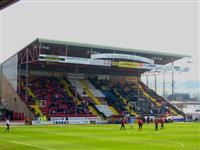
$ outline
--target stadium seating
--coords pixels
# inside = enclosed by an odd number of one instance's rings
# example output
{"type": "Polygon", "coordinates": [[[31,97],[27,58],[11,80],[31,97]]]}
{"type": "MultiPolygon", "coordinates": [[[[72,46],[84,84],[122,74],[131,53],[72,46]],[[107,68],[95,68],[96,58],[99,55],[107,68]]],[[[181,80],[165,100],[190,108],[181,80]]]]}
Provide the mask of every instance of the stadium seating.
{"type": "Polygon", "coordinates": [[[25,119],[24,114],[25,113],[21,113],[15,112],[13,114],[13,120],[24,120],[25,119]]]}
{"type": "Polygon", "coordinates": [[[113,115],[113,113],[108,106],[109,105],[96,105],[96,108],[101,112],[104,114],[105,114],[106,117],[109,117],[113,115]]]}
{"type": "Polygon", "coordinates": [[[109,81],[107,80],[98,80],[94,78],[93,79],[91,78],[89,79],[92,84],[97,88],[100,89],[105,96],[105,100],[107,101],[108,105],[112,106],[121,114],[123,114],[128,111],[127,110],[125,107],[126,107],[124,103],[121,100],[114,92],[112,86],[111,86],[109,81]]]}
{"type": "Polygon", "coordinates": [[[76,79],[68,79],[68,80],[72,86],[73,87],[73,91],[78,93],[80,97],[88,97],[88,94],[87,96],[80,82],[80,80],[76,79]]]}
{"type": "MultiPolygon", "coordinates": [[[[136,82],[133,82],[129,81],[131,82],[127,82],[121,83],[123,82],[118,82],[116,85],[116,90],[130,102],[135,102],[134,110],[139,114],[148,115],[164,115],[169,111],[168,107],[167,107],[161,103],[160,99],[157,97],[151,97],[143,88],[139,88],[142,86],[136,82]]],[[[144,87],[147,88],[147,87],[148,86],[144,87]]]]}
{"type": "Polygon", "coordinates": [[[98,89],[92,84],[91,84],[89,80],[85,80],[85,81],[88,85],[89,89],[94,96],[98,98],[105,98],[105,95],[98,89]]]}
{"type": "Polygon", "coordinates": [[[95,114],[100,114],[97,116],[101,116],[102,115],[108,117],[114,114],[107,104],[107,102],[105,100],[105,95],[91,83],[90,82],[90,81],[86,79],[82,80],[74,79],[69,79],[69,81],[77,91],[82,101],[87,101],[90,105],[90,107],[91,111],[95,114]],[[97,112],[93,111],[96,110],[97,112]],[[95,107],[93,108],[91,108],[91,107],[95,107]]]}
{"type": "Polygon", "coordinates": [[[115,83],[115,89],[121,97],[125,98],[127,100],[126,103],[132,103],[133,105],[132,104],[133,111],[134,111],[138,114],[147,115],[151,115],[155,114],[156,110],[153,108],[154,106],[147,98],[142,95],[142,93],[134,83],[130,82],[119,82],[115,83]]]}
{"type": "MultiPolygon", "coordinates": [[[[36,116],[56,117],[79,116],[98,116],[104,119],[117,114],[121,115],[126,114],[131,114],[136,116],[136,114],[147,115],[160,115],[170,113],[174,115],[181,114],[177,108],[160,96],[155,92],[147,87],[144,83],[140,82],[139,84],[134,82],[119,82],[121,81],[112,82],[112,84],[110,80],[97,80],[97,78],[81,79],[68,79],[65,77],[61,78],[53,77],[32,77],[28,79],[28,87],[26,92],[25,84],[26,80],[25,77],[22,77],[18,88],[18,92],[22,100],[28,105],[35,111],[36,116]]],[[[13,114],[15,118],[23,118],[22,115],[13,114]]]]}
{"type": "Polygon", "coordinates": [[[183,115],[185,114],[181,111],[175,106],[169,102],[164,98],[156,93],[155,91],[151,89],[142,82],[140,82],[140,84],[143,90],[146,92],[152,97],[157,100],[158,104],[159,102],[163,109],[161,110],[163,111],[165,110],[171,112],[171,114],[176,115],[183,115]]]}
{"type": "Polygon", "coordinates": [[[60,117],[78,115],[84,116],[85,115],[92,116],[89,112],[88,107],[87,109],[87,104],[82,103],[78,104],[76,104],[72,96],[71,98],[64,89],[64,85],[62,84],[62,80],[59,79],[54,77],[38,77],[34,78],[30,78],[29,80],[28,89],[29,87],[28,98],[26,102],[26,95],[25,97],[26,92],[24,84],[26,80],[22,80],[19,89],[20,87],[20,95],[23,100],[29,105],[33,105],[38,104],[43,114],[48,117],[60,117]]]}

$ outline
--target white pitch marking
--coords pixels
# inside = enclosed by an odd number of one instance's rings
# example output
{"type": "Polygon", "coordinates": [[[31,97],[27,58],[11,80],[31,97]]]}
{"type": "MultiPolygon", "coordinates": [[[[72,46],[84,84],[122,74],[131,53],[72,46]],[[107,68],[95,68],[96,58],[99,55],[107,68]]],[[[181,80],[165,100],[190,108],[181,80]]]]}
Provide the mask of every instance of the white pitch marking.
{"type": "Polygon", "coordinates": [[[33,147],[47,150],[56,150],[51,148],[40,146],[38,145],[25,143],[17,141],[3,140],[11,143],[12,143],[24,145],[33,147]]]}
{"type": "Polygon", "coordinates": [[[175,141],[165,140],[161,140],[164,141],[168,142],[171,143],[169,142],[176,144],[177,144],[182,147],[185,147],[184,144],[180,143],[182,142],[175,141]]]}

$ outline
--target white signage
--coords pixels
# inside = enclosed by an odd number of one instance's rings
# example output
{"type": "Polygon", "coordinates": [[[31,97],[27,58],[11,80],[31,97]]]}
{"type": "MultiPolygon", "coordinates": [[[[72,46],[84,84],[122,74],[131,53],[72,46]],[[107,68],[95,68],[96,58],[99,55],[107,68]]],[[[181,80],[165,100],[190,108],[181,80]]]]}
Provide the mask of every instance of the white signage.
{"type": "Polygon", "coordinates": [[[50,61],[57,62],[66,63],[79,64],[90,65],[105,66],[111,66],[111,60],[104,60],[92,59],[77,57],[61,56],[54,55],[50,55],[40,54],[39,59],[41,61],[50,61]]]}
{"type": "Polygon", "coordinates": [[[93,54],[92,53],[91,58],[96,59],[103,59],[101,58],[106,59],[106,58],[109,59],[123,59],[130,60],[139,61],[147,63],[154,64],[154,60],[152,59],[150,59],[148,58],[135,55],[121,54],[109,53],[106,53],[102,54],[93,54]]]}
{"type": "MultiPolygon", "coordinates": [[[[87,58],[75,57],[64,56],[50,55],[40,54],[39,57],[39,61],[48,61],[64,63],[79,64],[87,65],[106,66],[112,66],[111,60],[106,60],[96,59],[98,55],[102,55],[100,54],[95,54],[90,57],[92,57],[91,59],[87,58]]],[[[185,67],[174,66],[170,66],[154,64],[140,63],[133,62],[129,62],[119,61],[122,63],[126,63],[126,65],[118,65],[118,67],[133,68],[155,70],[159,70],[170,71],[173,69],[175,70],[173,71],[188,72],[189,70],[189,68],[185,67]],[[138,66],[136,67],[130,67],[133,65],[138,66]]],[[[109,54],[101,54],[104,55],[108,55],[103,58],[108,58],[108,57],[113,58],[113,56],[115,56],[114,58],[118,58],[122,59],[122,57],[124,58],[127,56],[131,58],[131,55],[117,54],[115,55],[114,53],[113,55],[109,54]]],[[[148,58],[142,58],[144,57],[139,58],[139,56],[132,56],[136,58],[133,59],[138,61],[140,59],[140,61],[147,59],[148,58]]],[[[103,56],[101,57],[102,59],[103,57],[103,56]]],[[[98,57],[100,58],[100,56],[98,57]]],[[[149,60],[150,62],[150,59],[149,60]]]]}

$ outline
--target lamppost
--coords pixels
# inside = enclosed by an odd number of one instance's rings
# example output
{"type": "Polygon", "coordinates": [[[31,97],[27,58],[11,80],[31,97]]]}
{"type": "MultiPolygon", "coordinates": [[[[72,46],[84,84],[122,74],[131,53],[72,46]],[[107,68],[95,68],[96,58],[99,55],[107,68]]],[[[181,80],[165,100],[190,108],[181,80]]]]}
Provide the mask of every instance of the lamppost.
{"type": "Polygon", "coordinates": [[[157,93],[157,77],[156,70],[154,75],[155,81],[155,86],[154,84],[155,88],[155,92],[157,93]]]}
{"type": "Polygon", "coordinates": [[[172,100],[174,100],[174,63],[172,58],[172,100]]]}
{"type": "MultiPolygon", "coordinates": [[[[175,71],[184,72],[188,72],[188,69],[190,68],[186,67],[180,67],[177,69],[175,65],[174,67],[174,61],[172,58],[171,69],[171,75],[172,79],[171,82],[171,86],[172,92],[171,90],[172,96],[171,100],[174,100],[175,97],[174,96],[175,90],[174,92],[175,88],[175,71]]],[[[164,81],[163,81],[165,85],[165,77],[166,70],[164,70],[164,80],[163,78],[164,81]]],[[[185,63],[189,64],[190,63],[195,63],[191,61],[188,61],[185,63]]],[[[165,93],[164,94],[165,96],[165,93]]]]}
{"type": "Polygon", "coordinates": [[[163,97],[166,98],[165,85],[165,70],[163,70],[163,97]]]}
{"type": "Polygon", "coordinates": [[[148,72],[146,75],[146,84],[148,88],[149,83],[148,72]]]}
{"type": "MultiPolygon", "coordinates": [[[[78,100],[78,92],[77,94],[78,91],[77,90],[78,86],[77,86],[78,84],[78,80],[76,78],[76,84],[77,88],[76,86],[75,89],[75,99],[76,101],[75,110],[77,114],[77,110],[78,100]]],[[[75,65],[76,65],[75,67],[76,71],[75,69],[76,74],[76,77],[77,77],[78,70],[77,65],[76,63],[75,65]]]]}

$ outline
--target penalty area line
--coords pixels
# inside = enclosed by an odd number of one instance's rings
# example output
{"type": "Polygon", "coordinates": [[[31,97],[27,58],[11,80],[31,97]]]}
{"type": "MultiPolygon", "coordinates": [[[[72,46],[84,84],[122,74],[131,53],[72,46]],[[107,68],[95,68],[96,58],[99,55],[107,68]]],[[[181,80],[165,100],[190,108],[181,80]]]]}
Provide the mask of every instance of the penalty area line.
{"type": "Polygon", "coordinates": [[[4,141],[11,143],[23,145],[37,148],[47,150],[57,150],[55,149],[50,148],[37,145],[33,144],[25,143],[17,141],[13,141],[12,139],[12,141],[8,140],[1,140],[4,141]]]}
{"type": "Polygon", "coordinates": [[[166,141],[167,142],[176,144],[180,146],[181,147],[185,147],[184,144],[180,143],[182,142],[174,141],[167,140],[163,140],[161,141],[166,141]]]}

